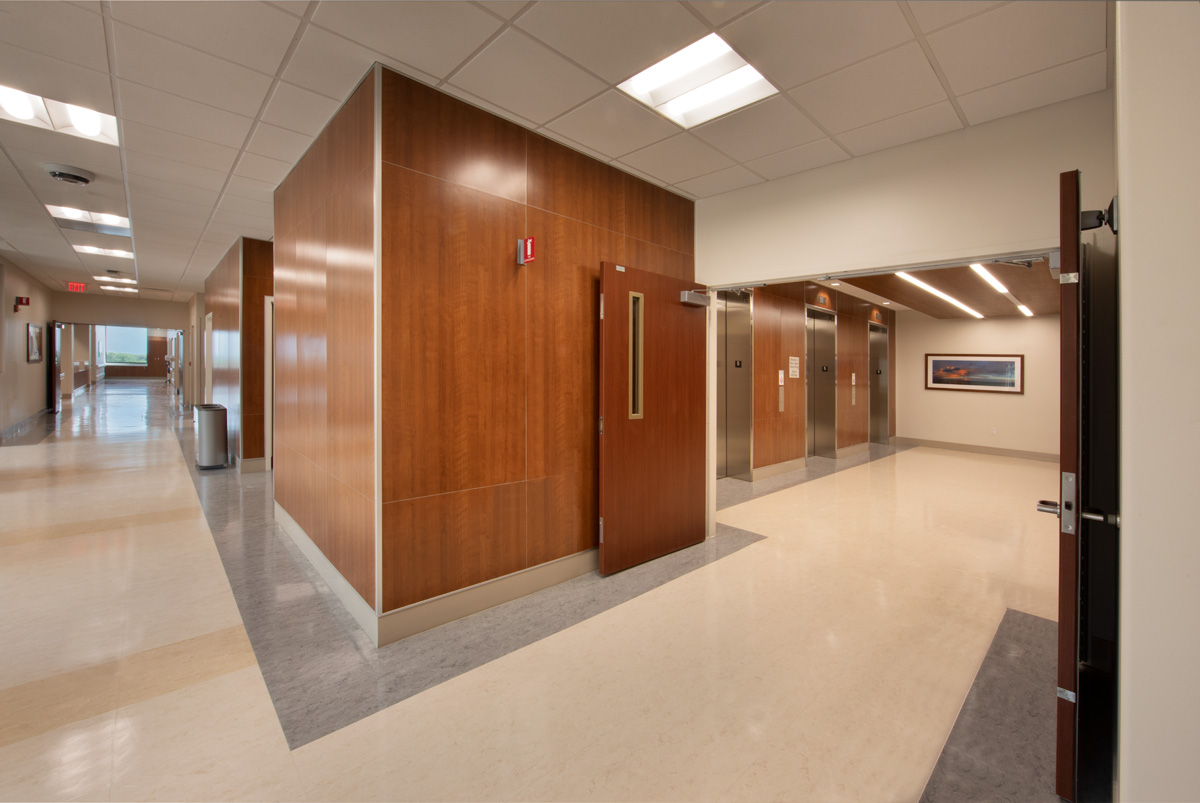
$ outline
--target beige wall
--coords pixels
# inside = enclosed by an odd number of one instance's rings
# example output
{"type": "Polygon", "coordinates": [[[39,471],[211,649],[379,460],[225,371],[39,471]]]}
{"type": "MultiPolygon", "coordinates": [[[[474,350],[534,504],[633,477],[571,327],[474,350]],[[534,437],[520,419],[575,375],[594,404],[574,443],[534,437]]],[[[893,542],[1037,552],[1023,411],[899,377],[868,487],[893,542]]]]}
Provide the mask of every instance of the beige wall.
{"type": "Polygon", "coordinates": [[[186,329],[188,307],[186,303],[110,297],[88,294],[56,292],[52,295],[51,312],[56,320],[101,325],[141,327],[157,327],[167,329],[186,329]]]}
{"type": "Polygon", "coordinates": [[[1059,316],[973,320],[939,320],[914,311],[897,312],[897,437],[1052,455],[1058,455],[1059,375],[1059,316]],[[1021,395],[983,392],[957,392],[924,389],[925,353],[994,354],[1023,354],[1025,358],[1025,393],[1021,395]]]}
{"type": "Polygon", "coordinates": [[[1120,193],[1122,465],[1119,718],[1121,799],[1136,801],[1195,800],[1200,796],[1195,754],[1200,741],[1200,688],[1195,679],[1200,649],[1194,626],[1200,605],[1200,530],[1193,508],[1197,456],[1200,452],[1200,392],[1200,340],[1195,331],[1195,301],[1200,295],[1200,265],[1195,235],[1200,222],[1200,109],[1195,82],[1200,70],[1200,3],[1119,2],[1117,8],[1117,169],[1120,193]]]}
{"type": "Polygon", "coordinates": [[[45,362],[31,364],[27,362],[27,324],[43,325],[43,356],[47,356],[50,331],[45,326],[50,319],[51,293],[48,288],[20,269],[0,260],[0,284],[4,288],[0,306],[0,319],[4,323],[0,332],[0,431],[18,423],[46,408],[47,392],[47,366],[45,362]],[[18,296],[28,296],[31,300],[30,306],[21,308],[19,312],[13,312],[13,300],[18,296]]]}
{"type": "Polygon", "coordinates": [[[1084,208],[1103,208],[1114,193],[1111,92],[1101,92],[696,202],[696,281],[709,284],[819,276],[830,272],[931,263],[1058,247],[1058,173],[1079,168],[1089,177],[1083,197],[1084,208]]]}

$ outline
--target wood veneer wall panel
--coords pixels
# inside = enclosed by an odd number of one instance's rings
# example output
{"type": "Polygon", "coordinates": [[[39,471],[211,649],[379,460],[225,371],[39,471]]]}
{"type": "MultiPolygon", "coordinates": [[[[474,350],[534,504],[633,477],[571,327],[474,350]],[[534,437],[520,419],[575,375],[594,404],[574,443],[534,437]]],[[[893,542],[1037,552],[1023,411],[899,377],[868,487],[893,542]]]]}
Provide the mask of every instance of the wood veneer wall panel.
{"type": "Polygon", "coordinates": [[[626,266],[687,281],[694,281],[694,257],[689,254],[633,238],[625,238],[626,266]]]}
{"type": "MultiPolygon", "coordinates": [[[[625,208],[624,201],[625,173],[536,134],[528,134],[528,205],[615,232],[623,231],[625,208]]],[[[531,228],[530,235],[537,237],[537,231],[531,228]]]]}
{"type": "Polygon", "coordinates": [[[519,126],[394,72],[386,69],[383,74],[382,158],[386,162],[522,203],[526,202],[526,143],[528,132],[519,126]]]}
{"type": "MultiPolygon", "coordinates": [[[[626,174],[624,178],[625,182],[626,234],[631,237],[694,256],[694,206],[693,202],[659,187],[626,174]]],[[[638,268],[645,271],[652,268],[638,268]]]]}
{"type": "Polygon", "coordinates": [[[275,497],[370,606],[375,607],[374,568],[374,306],[374,206],[361,200],[374,194],[374,73],[367,76],[275,192],[274,294],[275,298],[275,497]]]}
{"type": "Polygon", "coordinates": [[[526,489],[524,481],[383,504],[383,518],[385,532],[383,598],[384,610],[390,610],[520,570],[526,566],[526,489]]]}
{"type": "Polygon", "coordinates": [[[755,468],[772,465],[780,461],[776,453],[780,434],[778,399],[778,372],[782,358],[782,299],[768,293],[759,293],[757,287],[753,292],[753,355],[753,464],[755,468]]]}
{"type": "Polygon", "coordinates": [[[525,268],[528,296],[528,398],[529,566],[577,553],[597,545],[598,381],[598,315],[600,262],[623,260],[625,239],[620,234],[539,210],[529,210],[529,233],[540,240],[542,256],[525,268]]]}
{"type": "Polygon", "coordinates": [[[383,343],[384,485],[384,502],[518,481],[525,479],[526,437],[525,285],[523,268],[515,264],[515,233],[524,232],[525,208],[520,204],[385,163],[383,169],[383,343]]]}
{"type": "Polygon", "coordinates": [[[838,387],[837,392],[837,448],[841,449],[868,442],[869,433],[869,414],[867,373],[868,369],[868,322],[865,317],[858,317],[848,314],[839,314],[837,318],[838,387]]]}
{"type": "Polygon", "coordinates": [[[205,280],[205,313],[211,313],[213,325],[211,361],[212,367],[212,403],[223,405],[226,410],[229,455],[240,456],[241,406],[239,328],[239,305],[241,262],[241,241],[239,237],[205,280]]]}
{"type": "Polygon", "coordinates": [[[368,500],[374,498],[375,467],[374,462],[374,349],[363,345],[372,343],[374,336],[374,237],[373,233],[374,177],[373,168],[366,168],[342,187],[326,208],[327,309],[327,469],[332,476],[368,500]]]}
{"type": "Polygon", "coordinates": [[[782,431],[777,454],[779,463],[805,457],[807,448],[805,436],[806,419],[805,368],[807,346],[806,339],[806,309],[802,300],[784,299],[781,306],[781,369],[785,371],[785,409],[780,418],[782,431]],[[799,377],[793,378],[790,371],[790,360],[793,356],[799,360],[799,377]]]}

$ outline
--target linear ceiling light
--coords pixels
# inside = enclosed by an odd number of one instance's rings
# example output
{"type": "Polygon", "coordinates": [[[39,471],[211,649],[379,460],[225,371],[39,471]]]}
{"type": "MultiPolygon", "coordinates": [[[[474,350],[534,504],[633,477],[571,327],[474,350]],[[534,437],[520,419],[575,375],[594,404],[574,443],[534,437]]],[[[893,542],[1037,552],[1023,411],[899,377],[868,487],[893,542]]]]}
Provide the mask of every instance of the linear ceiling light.
{"type": "Polygon", "coordinates": [[[137,284],[137,280],[133,279],[110,276],[103,276],[97,275],[93,277],[98,281],[127,284],[137,284]]]}
{"type": "Polygon", "coordinates": [[[624,92],[685,128],[690,128],[779,92],[753,67],[749,65],[717,34],[713,33],[644,70],[618,86],[624,92]]]}
{"type": "Polygon", "coordinates": [[[100,289],[104,290],[113,291],[135,293],[139,292],[137,288],[107,286],[101,285],[100,289]]]}
{"type": "Polygon", "coordinates": [[[948,302],[961,309],[976,318],[981,319],[985,317],[983,315],[942,291],[902,271],[897,271],[895,275],[948,302]]]}
{"type": "Polygon", "coordinates": [[[1027,317],[1032,317],[1033,313],[1028,307],[1020,303],[999,280],[997,280],[982,264],[974,263],[969,266],[999,293],[1003,295],[1009,300],[1027,317]]]}
{"type": "Polygon", "coordinates": [[[0,118],[32,126],[118,146],[119,142],[116,118],[94,110],[46,98],[6,86],[0,86],[0,118]]]}
{"type": "Polygon", "coordinates": [[[131,224],[127,218],[112,214],[91,212],[74,208],[46,205],[47,211],[55,218],[67,220],[84,221],[96,224],[128,229],[131,224]]]}
{"type": "Polygon", "coordinates": [[[134,254],[128,251],[117,249],[106,249],[93,246],[81,245],[74,245],[73,247],[77,252],[94,255],[100,255],[130,259],[134,259],[134,254]]]}

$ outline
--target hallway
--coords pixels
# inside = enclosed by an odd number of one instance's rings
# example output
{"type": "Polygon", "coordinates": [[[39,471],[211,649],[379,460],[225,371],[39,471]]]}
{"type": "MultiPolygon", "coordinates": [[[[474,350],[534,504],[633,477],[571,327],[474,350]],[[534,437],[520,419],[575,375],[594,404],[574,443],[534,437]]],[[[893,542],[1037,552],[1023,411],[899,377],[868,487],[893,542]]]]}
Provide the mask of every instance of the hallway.
{"type": "Polygon", "coordinates": [[[0,669],[0,793],[5,799],[572,800],[918,800],[1007,610],[1051,620],[1057,607],[1054,521],[1034,512],[1032,501],[1053,490],[1058,470],[1050,463],[921,448],[903,451],[723,508],[717,538],[612,578],[587,577],[376,651],[270,518],[270,475],[193,469],[191,419],[161,382],[110,380],[74,398],[61,423],[0,450],[0,597],[8,614],[0,628],[7,657],[0,669]]]}

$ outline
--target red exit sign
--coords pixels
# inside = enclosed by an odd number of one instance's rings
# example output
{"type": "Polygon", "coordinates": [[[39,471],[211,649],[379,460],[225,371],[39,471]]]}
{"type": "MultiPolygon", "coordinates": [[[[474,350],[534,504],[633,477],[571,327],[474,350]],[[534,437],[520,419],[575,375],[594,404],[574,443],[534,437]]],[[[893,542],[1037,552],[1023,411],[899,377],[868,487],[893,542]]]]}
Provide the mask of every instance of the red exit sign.
{"type": "Polygon", "coordinates": [[[68,282],[67,288],[69,292],[78,292],[82,293],[87,291],[87,284],[78,282],[68,282]]]}

